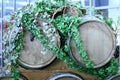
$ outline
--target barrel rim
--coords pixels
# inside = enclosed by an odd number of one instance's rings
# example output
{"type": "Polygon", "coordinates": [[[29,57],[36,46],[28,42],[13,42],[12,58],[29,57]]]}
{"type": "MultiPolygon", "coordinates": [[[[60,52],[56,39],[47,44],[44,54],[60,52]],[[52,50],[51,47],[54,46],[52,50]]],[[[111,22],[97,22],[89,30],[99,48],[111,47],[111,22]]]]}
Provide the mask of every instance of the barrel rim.
{"type": "MultiPolygon", "coordinates": [[[[52,63],[56,58],[56,57],[52,51],[53,56],[52,54],[52,56],[49,60],[45,62],[45,65],[44,63],[35,65],[36,66],[29,64],[25,63],[22,59],[21,60],[19,56],[18,61],[20,65],[21,66],[28,69],[40,69],[46,67],[52,63]]],[[[57,43],[56,43],[58,46],[59,48],[61,44],[60,41],[60,36],[57,30],[56,29],[56,34],[58,34],[57,39],[57,43]]],[[[47,21],[42,19],[37,19],[39,20],[49,24],[52,26],[54,27],[52,28],[55,28],[54,25],[53,25],[47,21]]]]}
{"type": "Polygon", "coordinates": [[[20,59],[18,59],[18,61],[20,65],[21,66],[27,69],[29,68],[30,69],[40,69],[46,67],[52,63],[56,58],[57,57],[53,55],[53,57],[49,60],[45,63],[47,64],[42,63],[44,64],[40,64],[33,66],[35,65],[28,64],[23,61],[20,59]]]}
{"type": "MultiPolygon", "coordinates": [[[[114,54],[116,45],[115,40],[115,36],[113,32],[107,24],[97,18],[92,19],[94,20],[86,20],[86,21],[81,23],[79,26],[80,26],[88,22],[93,22],[91,21],[98,22],[104,24],[109,31],[112,37],[112,43],[113,41],[112,49],[113,49],[110,54],[108,58],[102,63],[101,62],[101,66],[100,64],[96,66],[93,67],[96,68],[101,67],[108,63],[113,56],[114,54]]],[[[93,17],[92,16],[92,18],[93,18],[93,17]]]]}
{"type": "Polygon", "coordinates": [[[47,80],[55,80],[60,78],[69,76],[70,77],[76,78],[76,80],[84,80],[79,74],[71,72],[56,72],[58,73],[53,73],[50,77],[49,76],[47,80]]]}
{"type": "Polygon", "coordinates": [[[111,80],[117,77],[120,77],[120,74],[115,74],[117,75],[113,75],[107,78],[106,80],[111,80]]]}
{"type": "MultiPolygon", "coordinates": [[[[83,67],[85,66],[81,64],[79,64],[79,63],[73,56],[72,52],[71,51],[70,49],[67,54],[73,59],[71,60],[73,60],[79,65],[83,67]]],[[[67,40],[67,44],[71,50],[70,46],[70,43],[71,39],[69,39],[73,36],[70,36],[73,34],[69,35],[69,37],[67,40]]]]}
{"type": "MultiPolygon", "coordinates": [[[[107,25],[106,29],[107,28],[110,33],[110,34],[112,37],[112,43],[113,41],[112,48],[113,50],[111,52],[109,56],[105,61],[104,59],[104,62],[100,64],[94,66],[93,68],[98,68],[103,66],[108,63],[113,56],[115,51],[115,45],[116,47],[115,40],[115,36],[112,30],[111,30],[107,24],[96,18],[93,17],[87,20],[86,18],[86,20],[81,22],[80,24],[79,22],[79,27],[84,24],[88,22],[92,22],[93,21],[101,23],[105,25],[106,27],[107,25]]],[[[72,51],[71,53],[71,49],[68,53],[69,54],[71,54],[70,56],[72,56],[73,60],[79,63],[80,67],[81,66],[80,62],[75,59],[72,55],[72,51]]],[[[66,41],[69,42],[68,44],[70,45],[70,42],[71,41],[66,41]]],[[[85,67],[83,63],[82,66],[84,66],[85,67]]],[[[70,38],[71,38],[71,36],[69,36],[70,38]]],[[[70,39],[68,39],[70,40],[72,39],[70,39]]]]}

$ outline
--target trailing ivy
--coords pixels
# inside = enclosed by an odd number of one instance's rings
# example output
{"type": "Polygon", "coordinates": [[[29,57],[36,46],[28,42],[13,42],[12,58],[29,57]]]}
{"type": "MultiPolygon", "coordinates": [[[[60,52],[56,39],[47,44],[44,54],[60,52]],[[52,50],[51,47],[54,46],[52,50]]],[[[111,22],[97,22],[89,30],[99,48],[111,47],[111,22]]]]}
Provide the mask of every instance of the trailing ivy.
{"type": "MultiPolygon", "coordinates": [[[[116,74],[118,69],[118,60],[113,58],[108,64],[100,68],[95,69],[93,68],[94,64],[89,58],[83,47],[83,46],[80,35],[78,30],[79,26],[79,24],[82,20],[82,18],[81,17],[71,16],[67,14],[63,14],[55,18],[52,23],[57,30],[59,30],[60,34],[64,40],[65,42],[70,35],[76,45],[77,49],[79,50],[79,54],[82,58],[84,62],[85,63],[87,68],[85,68],[76,63],[75,61],[71,59],[72,58],[65,53],[69,51],[69,46],[65,45],[64,41],[61,49],[56,45],[51,45],[49,39],[45,36],[42,33],[39,29],[37,25],[35,20],[37,19],[41,19],[41,18],[45,20],[50,21],[52,16],[51,15],[52,12],[50,11],[55,11],[56,9],[56,7],[58,7],[66,5],[67,4],[62,4],[65,2],[63,2],[64,0],[60,4],[56,2],[54,4],[49,1],[44,0],[46,1],[37,2],[33,5],[31,5],[28,7],[24,9],[19,11],[13,16],[17,17],[15,18],[16,22],[15,21],[16,27],[24,26],[22,27],[26,29],[29,31],[33,34],[34,34],[37,39],[40,40],[40,41],[47,49],[52,51],[60,60],[64,61],[67,65],[76,70],[86,73],[97,75],[99,76],[98,80],[103,80],[107,75],[112,74],[116,74]],[[58,6],[54,6],[57,4],[59,4],[58,6]]],[[[14,65],[11,65],[12,69],[11,69],[13,80],[17,80],[19,76],[18,65],[17,58],[19,57],[20,53],[21,50],[23,46],[22,43],[23,36],[23,32],[21,32],[16,35],[17,36],[18,36],[14,43],[15,44],[15,48],[13,49],[14,53],[10,54],[15,58],[12,60],[12,64],[14,65]]],[[[60,1],[62,0],[58,0],[60,1]]]]}
{"type": "MultiPolygon", "coordinates": [[[[55,19],[54,19],[53,23],[55,27],[59,30],[62,35],[62,37],[67,38],[71,35],[72,35],[73,40],[74,40],[78,50],[79,50],[79,54],[82,58],[84,62],[85,63],[87,68],[93,68],[94,64],[92,61],[90,61],[87,55],[87,54],[83,48],[83,46],[80,36],[78,29],[79,24],[82,20],[82,18],[81,17],[66,15],[68,14],[64,14],[61,16],[59,16],[55,19]]],[[[66,38],[65,40],[67,40],[66,38]]]]}
{"type": "MultiPolygon", "coordinates": [[[[53,51],[53,52],[59,59],[63,60],[66,64],[72,68],[77,70],[80,71],[87,73],[99,75],[99,76],[98,80],[103,80],[106,76],[110,74],[114,74],[117,73],[118,67],[118,61],[116,59],[112,59],[110,62],[110,64],[109,62],[106,66],[96,69],[94,69],[90,68],[92,69],[86,68],[84,68],[80,66],[69,57],[63,50],[59,48],[55,45],[51,45],[49,44],[49,40],[38,30],[36,25],[33,23],[30,22],[33,21],[29,18],[28,20],[28,17],[30,17],[30,14],[24,14],[23,19],[22,17],[23,21],[22,19],[24,26],[25,24],[26,29],[27,29],[35,35],[46,48],[52,51],[53,51]]],[[[69,17],[70,19],[70,16],[66,16],[69,17]]],[[[63,25],[60,26],[63,27],[63,25]]],[[[72,25],[70,26],[75,26],[73,25],[72,25]]],[[[65,16],[64,17],[65,19],[65,16]]],[[[68,30],[69,32],[69,29],[68,30]]]]}
{"type": "Polygon", "coordinates": [[[22,45],[23,41],[23,32],[19,33],[18,33],[17,37],[18,36],[17,42],[16,40],[15,43],[16,47],[14,49],[15,51],[16,52],[11,54],[12,58],[11,63],[12,61],[11,66],[11,76],[13,79],[11,80],[18,80],[19,76],[19,70],[18,69],[19,65],[17,59],[19,57],[21,49],[23,48],[23,43],[22,45]]]}
{"type": "MultiPolygon", "coordinates": [[[[55,19],[54,19],[53,23],[58,30],[64,35],[66,35],[63,37],[68,37],[69,35],[70,34],[71,34],[73,39],[76,44],[78,50],[83,52],[79,52],[80,55],[85,62],[87,67],[91,68],[92,67],[94,66],[93,62],[92,62],[89,60],[87,55],[84,50],[82,46],[82,42],[80,38],[80,35],[78,30],[79,24],[80,23],[82,19],[74,16],[64,15],[64,14],[61,16],[59,16],[55,19]]],[[[95,69],[86,69],[77,65],[75,65],[74,61],[73,64],[71,67],[78,70],[79,71],[81,71],[87,73],[95,74],[99,75],[99,76],[98,80],[103,80],[105,77],[106,76],[110,74],[115,74],[117,72],[118,68],[118,60],[114,59],[112,59],[107,65],[101,68],[95,69]]],[[[69,47],[65,45],[65,48],[68,48],[65,50],[69,50],[69,47]]]]}

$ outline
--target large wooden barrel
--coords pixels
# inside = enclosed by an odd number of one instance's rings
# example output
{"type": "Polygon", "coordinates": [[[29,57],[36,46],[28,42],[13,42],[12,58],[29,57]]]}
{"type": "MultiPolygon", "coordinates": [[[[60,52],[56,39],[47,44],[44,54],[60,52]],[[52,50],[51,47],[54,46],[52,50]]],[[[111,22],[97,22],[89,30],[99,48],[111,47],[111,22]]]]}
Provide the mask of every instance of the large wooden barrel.
{"type": "Polygon", "coordinates": [[[58,72],[60,73],[56,73],[49,77],[47,80],[83,80],[83,78],[79,75],[75,73],[69,72],[58,72]]]}
{"type": "MultiPolygon", "coordinates": [[[[21,52],[20,56],[18,60],[21,65],[26,68],[30,68],[34,69],[38,68],[42,68],[46,66],[52,62],[53,62],[53,60],[57,57],[55,56],[54,56],[53,52],[49,50],[46,49],[38,39],[37,40],[35,36],[33,40],[31,40],[30,35],[31,33],[30,32],[26,30],[25,33],[23,41],[24,41],[24,47],[21,52]]],[[[38,25],[42,31],[45,36],[49,39],[52,44],[55,44],[59,46],[60,48],[60,38],[58,33],[54,27],[54,26],[45,21],[41,20],[39,20],[37,21],[38,25]]]]}
{"type": "MultiPolygon", "coordinates": [[[[11,80],[13,79],[9,76],[3,76],[5,77],[0,77],[0,80],[11,80]]],[[[18,80],[28,80],[26,77],[20,74],[20,76],[18,80]]]]}
{"type": "MultiPolygon", "coordinates": [[[[113,32],[109,27],[108,25],[107,25],[103,22],[94,17],[86,16],[82,19],[84,19],[83,22],[80,23],[79,30],[80,36],[83,44],[83,48],[84,48],[90,60],[94,62],[95,64],[94,68],[102,67],[104,65],[109,62],[113,55],[115,50],[115,38],[113,32]]],[[[69,43],[70,47],[70,56],[79,64],[83,66],[85,66],[85,64],[82,59],[78,52],[78,50],[75,44],[73,39],[71,39],[69,43]]]]}

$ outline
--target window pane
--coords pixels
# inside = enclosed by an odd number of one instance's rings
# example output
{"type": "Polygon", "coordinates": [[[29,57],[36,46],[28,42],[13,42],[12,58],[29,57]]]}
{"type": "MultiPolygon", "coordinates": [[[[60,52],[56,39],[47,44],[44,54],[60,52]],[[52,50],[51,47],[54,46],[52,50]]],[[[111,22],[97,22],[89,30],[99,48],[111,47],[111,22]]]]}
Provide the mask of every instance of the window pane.
{"type": "Polygon", "coordinates": [[[109,0],[109,6],[114,6],[112,7],[119,6],[120,4],[120,0],[109,0]]]}
{"type": "Polygon", "coordinates": [[[101,10],[97,10],[97,14],[101,14],[102,15],[106,18],[108,18],[108,9],[99,9],[101,10]]]}
{"type": "Polygon", "coordinates": [[[85,6],[89,6],[89,0],[85,0],[85,6]]]}
{"type": "MultiPolygon", "coordinates": [[[[80,3],[83,7],[88,6],[89,6],[89,0],[78,0],[79,3],[80,1],[80,3]]],[[[74,0],[73,1],[74,3],[74,0]]]]}
{"type": "Polygon", "coordinates": [[[14,12],[13,9],[6,8],[5,11],[4,16],[12,14],[14,12]]]}
{"type": "Polygon", "coordinates": [[[16,10],[17,10],[23,7],[24,6],[25,6],[29,3],[28,0],[16,0],[16,10]]]}
{"type": "Polygon", "coordinates": [[[6,7],[10,6],[8,7],[13,7],[13,0],[3,0],[4,6],[8,6],[6,7]]]}
{"type": "Polygon", "coordinates": [[[3,0],[3,14],[4,12],[3,16],[4,16],[8,15],[12,13],[14,9],[13,6],[13,0],[3,0]]]}
{"type": "Polygon", "coordinates": [[[95,5],[96,7],[103,6],[108,6],[108,0],[95,0],[95,5]]]}
{"type": "Polygon", "coordinates": [[[30,0],[30,2],[35,2],[35,0],[30,0]]]}
{"type": "Polygon", "coordinates": [[[0,10],[0,18],[2,18],[1,9],[0,10]]]}
{"type": "Polygon", "coordinates": [[[108,12],[108,16],[114,20],[116,23],[119,15],[120,16],[119,8],[112,8],[108,10],[109,14],[108,12]]]}

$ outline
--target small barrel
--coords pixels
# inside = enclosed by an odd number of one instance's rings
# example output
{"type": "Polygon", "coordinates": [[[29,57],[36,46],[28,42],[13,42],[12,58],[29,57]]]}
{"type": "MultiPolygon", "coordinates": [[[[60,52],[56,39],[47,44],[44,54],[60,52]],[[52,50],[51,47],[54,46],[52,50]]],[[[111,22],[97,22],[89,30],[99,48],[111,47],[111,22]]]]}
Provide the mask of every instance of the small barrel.
{"type": "MultiPolygon", "coordinates": [[[[115,41],[115,37],[112,30],[110,29],[108,25],[107,25],[103,22],[96,18],[94,17],[86,16],[83,18],[83,22],[80,23],[79,27],[79,31],[83,46],[83,47],[85,50],[87,54],[87,55],[91,61],[93,61],[95,64],[94,68],[98,68],[103,66],[110,61],[110,60],[114,54],[115,50],[115,45],[116,47],[115,41]]],[[[68,44],[69,44],[70,48],[70,52],[69,54],[72,58],[74,60],[79,64],[84,67],[85,67],[85,64],[82,59],[80,55],[79,54],[78,50],[75,43],[73,39],[71,38],[68,44]]]]}
{"type": "Polygon", "coordinates": [[[56,73],[49,77],[47,80],[83,80],[83,78],[79,75],[75,73],[69,72],[58,72],[60,73],[56,73]]]}
{"type": "Polygon", "coordinates": [[[64,14],[68,14],[72,16],[79,16],[79,14],[77,8],[76,8],[72,6],[69,5],[65,6],[59,7],[56,11],[55,10],[52,16],[52,20],[53,19],[60,15],[64,14]]]}
{"type": "MultiPolygon", "coordinates": [[[[0,77],[0,80],[11,80],[13,79],[9,76],[3,76],[5,77],[0,77]]],[[[28,80],[26,77],[20,74],[20,76],[18,80],[28,80]]]]}
{"type": "MultiPolygon", "coordinates": [[[[33,69],[42,68],[46,66],[52,62],[53,62],[56,57],[53,53],[53,52],[45,48],[41,42],[35,37],[34,36],[33,34],[26,30],[25,29],[25,33],[23,41],[24,48],[22,50],[19,58],[18,59],[19,62],[23,67],[33,69]]],[[[45,36],[46,37],[49,39],[50,43],[58,46],[59,48],[60,46],[60,38],[58,33],[54,27],[54,26],[45,21],[38,19],[40,20],[36,20],[38,21],[36,22],[39,27],[41,31],[45,36]]]]}

